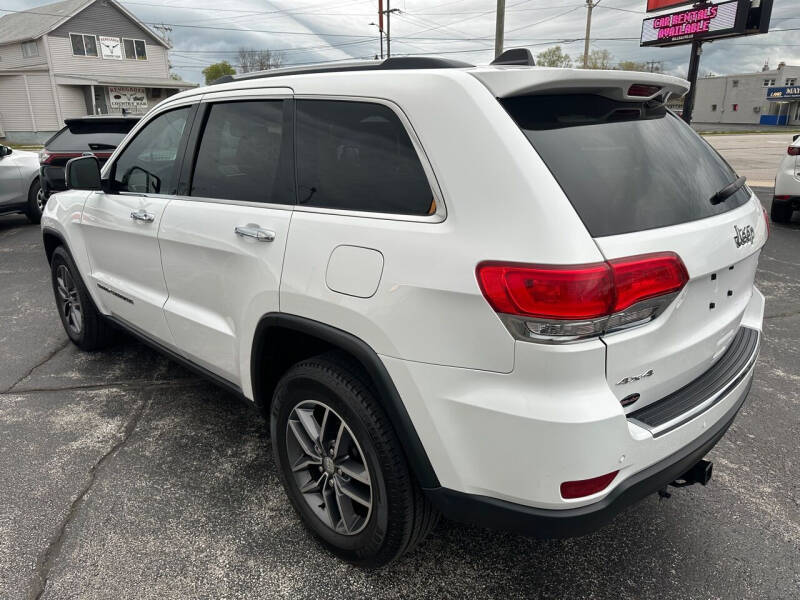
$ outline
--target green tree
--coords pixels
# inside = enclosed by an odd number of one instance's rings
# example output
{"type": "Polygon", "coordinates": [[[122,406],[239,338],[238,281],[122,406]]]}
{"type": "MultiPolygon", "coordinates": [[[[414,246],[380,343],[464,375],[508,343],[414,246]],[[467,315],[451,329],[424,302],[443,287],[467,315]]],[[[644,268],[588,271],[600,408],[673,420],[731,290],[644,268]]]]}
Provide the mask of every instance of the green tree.
{"type": "Polygon", "coordinates": [[[555,46],[536,54],[536,62],[537,66],[552,67],[570,68],[573,66],[571,57],[564,52],[560,46],[555,46]]]}
{"type": "MultiPolygon", "coordinates": [[[[612,67],[613,56],[607,49],[595,49],[590,52],[588,56],[587,67],[589,69],[611,69],[612,67]]],[[[580,55],[579,64],[583,64],[583,57],[580,55]]]]}
{"type": "Polygon", "coordinates": [[[209,84],[221,77],[227,75],[232,75],[236,74],[236,70],[226,61],[212,64],[202,70],[202,74],[204,75],[206,84],[209,84]]]}
{"type": "Polygon", "coordinates": [[[632,61],[628,60],[629,61],[621,61],[618,65],[618,69],[626,71],[647,71],[647,63],[641,62],[632,61]]]}

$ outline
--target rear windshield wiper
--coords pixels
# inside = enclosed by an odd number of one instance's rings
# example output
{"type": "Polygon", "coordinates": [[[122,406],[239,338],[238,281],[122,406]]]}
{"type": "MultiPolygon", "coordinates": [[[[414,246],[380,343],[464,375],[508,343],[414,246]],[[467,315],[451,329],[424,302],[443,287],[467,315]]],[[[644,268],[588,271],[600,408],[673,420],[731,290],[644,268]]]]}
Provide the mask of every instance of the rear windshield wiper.
{"type": "Polygon", "coordinates": [[[745,185],[746,177],[742,176],[737,179],[733,182],[724,187],[713,195],[710,199],[710,204],[715,205],[721,203],[734,194],[745,185]]]}
{"type": "Polygon", "coordinates": [[[117,147],[116,145],[104,143],[89,143],[88,145],[90,149],[95,150],[116,149],[117,147]]]}

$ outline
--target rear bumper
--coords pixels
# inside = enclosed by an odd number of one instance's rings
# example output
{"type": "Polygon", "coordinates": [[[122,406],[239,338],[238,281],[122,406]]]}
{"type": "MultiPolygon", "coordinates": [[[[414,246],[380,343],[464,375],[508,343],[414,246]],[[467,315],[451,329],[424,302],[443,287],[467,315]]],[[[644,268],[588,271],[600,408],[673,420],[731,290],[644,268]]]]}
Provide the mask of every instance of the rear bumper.
{"type": "Polygon", "coordinates": [[[664,487],[684,474],[716,445],[731,425],[744,402],[752,385],[752,367],[737,398],[728,412],[703,434],[686,446],[660,461],[622,481],[603,499],[592,504],[576,508],[555,510],[531,507],[489,497],[464,493],[441,487],[425,490],[428,497],[445,516],[454,520],[496,529],[504,529],[541,538],[562,538],[584,535],[603,526],[622,510],[664,487]]]}

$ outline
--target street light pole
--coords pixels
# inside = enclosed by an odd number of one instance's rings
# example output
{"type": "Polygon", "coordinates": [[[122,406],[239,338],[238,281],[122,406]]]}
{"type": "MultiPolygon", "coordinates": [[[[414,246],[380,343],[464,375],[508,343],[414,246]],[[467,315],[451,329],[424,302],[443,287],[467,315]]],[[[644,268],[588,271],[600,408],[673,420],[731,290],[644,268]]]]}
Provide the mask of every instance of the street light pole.
{"type": "Polygon", "coordinates": [[[505,0],[497,0],[496,24],[495,45],[495,58],[503,52],[504,40],[504,26],[505,0]]]}

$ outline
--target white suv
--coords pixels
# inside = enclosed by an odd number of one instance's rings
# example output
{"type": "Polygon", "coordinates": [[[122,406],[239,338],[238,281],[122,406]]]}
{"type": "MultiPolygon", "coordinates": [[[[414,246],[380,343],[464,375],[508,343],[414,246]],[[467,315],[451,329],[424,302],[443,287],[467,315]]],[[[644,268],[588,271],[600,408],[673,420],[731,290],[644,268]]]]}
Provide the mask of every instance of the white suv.
{"type": "Polygon", "coordinates": [[[773,199],[770,212],[772,220],[777,223],[785,223],[790,221],[794,211],[800,209],[800,134],[794,136],[792,144],[788,146],[787,151],[777,171],[773,199]]]}
{"type": "Polygon", "coordinates": [[[51,197],[41,223],[57,302],[67,334],[80,348],[93,351],[107,342],[111,325],[127,330],[252,401],[271,419],[272,452],[289,499],[310,530],[340,557],[365,566],[383,565],[419,543],[442,513],[450,518],[547,537],[577,536],[603,525],[622,508],[673,483],[707,482],[711,464],[701,460],[729,427],[748,393],[760,340],[765,297],[752,286],[760,250],[769,232],[761,204],[718,154],[664,106],[669,95],[686,93],[686,81],[662,75],[493,65],[476,67],[442,59],[395,58],[384,61],[261,73],[173,96],[149,111],[100,171],[93,157],[77,158],[68,165],[68,191],[51,197]]]}

